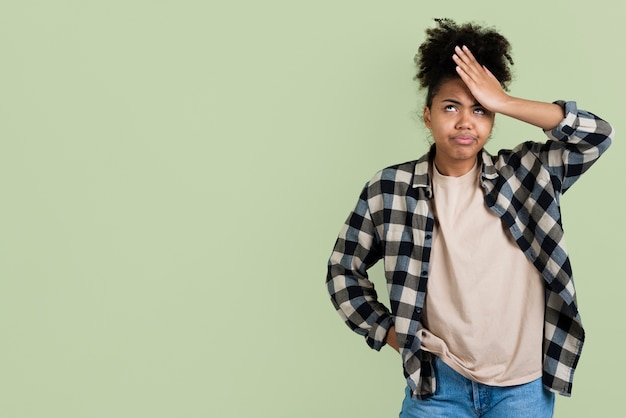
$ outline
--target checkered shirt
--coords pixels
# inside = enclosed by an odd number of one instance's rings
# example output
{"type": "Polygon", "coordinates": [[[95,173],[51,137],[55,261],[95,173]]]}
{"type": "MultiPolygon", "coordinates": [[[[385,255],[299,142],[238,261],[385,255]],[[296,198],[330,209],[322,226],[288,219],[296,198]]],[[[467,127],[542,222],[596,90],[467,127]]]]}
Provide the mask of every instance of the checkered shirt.
{"type": "MultiPolygon", "coordinates": [[[[432,354],[422,350],[419,338],[421,325],[420,320],[426,295],[434,221],[428,202],[432,195],[429,166],[436,151],[434,147],[418,160],[382,169],[366,185],[340,233],[328,263],[327,288],[333,304],[344,321],[351,329],[364,337],[371,348],[379,350],[384,346],[388,328],[395,326],[403,362],[404,374],[415,398],[424,399],[435,393],[436,385],[432,354]],[[380,260],[383,260],[389,300],[389,308],[379,301],[373,283],[369,280],[367,269],[380,260]]],[[[545,132],[549,139],[545,143],[525,142],[511,150],[501,150],[494,156],[483,150],[479,156],[482,160],[481,185],[484,189],[486,205],[501,218],[520,248],[542,275],[546,291],[543,355],[543,383],[551,391],[570,397],[575,368],[579,360],[584,339],[584,333],[577,305],[570,260],[564,245],[560,208],[560,197],[599,157],[610,145],[614,131],[608,123],[591,113],[578,109],[575,102],[556,102],[565,108],[565,118],[555,129],[545,132]]]]}

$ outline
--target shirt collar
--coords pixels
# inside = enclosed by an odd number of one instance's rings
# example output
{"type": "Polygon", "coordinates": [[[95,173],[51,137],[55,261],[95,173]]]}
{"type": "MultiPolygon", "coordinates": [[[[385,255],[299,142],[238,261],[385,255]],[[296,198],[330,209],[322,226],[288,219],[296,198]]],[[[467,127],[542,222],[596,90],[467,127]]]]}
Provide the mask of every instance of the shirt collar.
{"type": "Polygon", "coordinates": [[[483,148],[481,152],[482,162],[482,177],[486,179],[490,179],[491,180],[497,178],[499,175],[497,171],[493,161],[493,157],[483,148]]]}
{"type": "Polygon", "coordinates": [[[414,188],[425,188],[430,190],[431,186],[430,177],[430,169],[435,153],[435,145],[432,145],[428,153],[424,154],[421,158],[417,160],[414,170],[414,174],[412,186],[414,188]]]}
{"type": "MultiPolygon", "coordinates": [[[[428,153],[424,154],[421,158],[416,161],[414,172],[412,187],[415,188],[426,188],[430,196],[432,194],[430,173],[436,151],[434,143],[428,153]]],[[[480,153],[480,157],[482,162],[481,173],[482,178],[491,180],[498,177],[498,173],[494,164],[492,156],[483,148],[480,153]]]]}

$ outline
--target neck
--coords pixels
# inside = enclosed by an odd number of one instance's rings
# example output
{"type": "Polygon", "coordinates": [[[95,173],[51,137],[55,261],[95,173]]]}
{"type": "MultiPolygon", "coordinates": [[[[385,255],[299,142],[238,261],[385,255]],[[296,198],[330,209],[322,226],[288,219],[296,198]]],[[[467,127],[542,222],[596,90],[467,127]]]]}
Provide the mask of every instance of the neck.
{"type": "Polygon", "coordinates": [[[435,154],[434,163],[438,171],[444,176],[459,177],[464,175],[471,171],[474,167],[476,163],[476,159],[472,159],[456,161],[441,161],[441,158],[436,158],[439,156],[435,154]]]}

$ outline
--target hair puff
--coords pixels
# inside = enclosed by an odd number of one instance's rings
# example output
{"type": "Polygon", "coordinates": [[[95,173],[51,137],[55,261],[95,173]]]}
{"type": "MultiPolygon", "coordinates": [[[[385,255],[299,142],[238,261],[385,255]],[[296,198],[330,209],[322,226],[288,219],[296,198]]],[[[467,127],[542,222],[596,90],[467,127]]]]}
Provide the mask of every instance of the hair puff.
{"type": "Polygon", "coordinates": [[[432,98],[443,80],[452,77],[457,77],[456,66],[452,58],[456,46],[467,46],[480,64],[486,66],[500,82],[505,91],[512,78],[510,67],[514,63],[510,53],[510,44],[506,38],[492,28],[485,28],[473,23],[467,23],[460,25],[450,19],[435,19],[437,26],[426,30],[427,38],[420,46],[414,59],[418,70],[415,79],[419,81],[420,87],[428,89],[426,101],[427,106],[431,105],[432,98]]]}

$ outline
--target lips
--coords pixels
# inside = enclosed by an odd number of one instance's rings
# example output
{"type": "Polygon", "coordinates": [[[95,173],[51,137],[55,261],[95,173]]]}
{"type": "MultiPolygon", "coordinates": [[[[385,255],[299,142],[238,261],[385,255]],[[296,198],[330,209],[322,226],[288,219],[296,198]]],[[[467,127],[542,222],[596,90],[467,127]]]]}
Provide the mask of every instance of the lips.
{"type": "Polygon", "coordinates": [[[452,140],[458,144],[463,145],[469,145],[473,144],[477,142],[477,138],[474,137],[470,135],[464,134],[459,134],[461,135],[456,135],[452,137],[452,140]]]}

